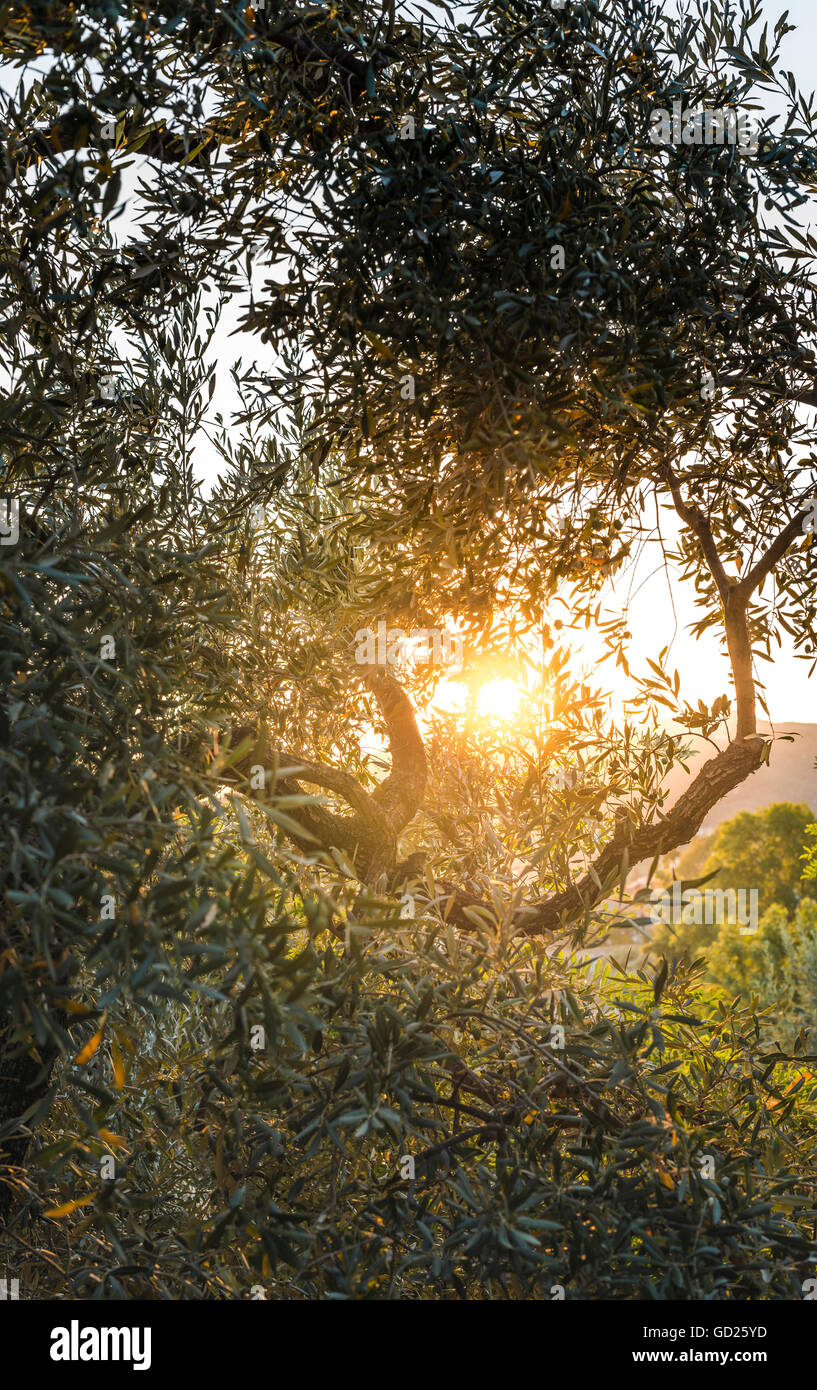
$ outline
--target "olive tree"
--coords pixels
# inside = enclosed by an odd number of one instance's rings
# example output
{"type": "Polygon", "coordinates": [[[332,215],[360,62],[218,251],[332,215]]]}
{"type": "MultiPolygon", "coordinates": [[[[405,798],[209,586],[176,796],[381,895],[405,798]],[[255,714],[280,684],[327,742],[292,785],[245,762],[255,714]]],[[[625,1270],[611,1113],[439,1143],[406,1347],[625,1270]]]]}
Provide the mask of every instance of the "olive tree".
{"type": "Polygon", "coordinates": [[[233,1297],[259,1281],[277,1296],[462,1296],[747,1295],[796,1292],[814,1256],[808,1220],[810,1092],[782,1100],[806,1046],[784,1055],[744,1012],[698,1019],[687,966],[594,983],[586,951],[606,930],[598,909],[633,866],[689,841],[715,803],[770,756],[756,723],[756,661],[787,631],[802,655],[814,644],[811,406],[816,405],[810,239],[796,218],[814,180],[813,113],[778,63],[786,22],[762,33],[758,6],[708,5],[672,18],[649,0],[617,6],[490,3],[432,26],[370,3],[304,10],[193,4],[12,6],[0,42],[5,60],[30,69],[5,101],[2,145],[5,392],[2,453],[11,542],[2,559],[5,660],[1,1131],[8,1251],[28,1251],[30,1280],[109,1297],[233,1297]],[[710,709],[690,704],[663,651],[634,679],[648,727],[618,724],[571,673],[554,612],[597,627],[612,657],[628,670],[628,617],[601,615],[603,588],[651,542],[695,593],[699,631],[720,630],[734,684],[710,709]],[[398,627],[457,625],[468,650],[538,639],[552,708],[534,734],[489,750],[446,721],[417,721],[438,672],[395,673],[355,659],[355,635],[385,614],[398,627]],[[256,355],[235,366],[233,420],[209,420],[216,307],[239,296],[256,355]],[[731,735],[667,812],[662,784],[688,742],[656,727],[668,709],[690,736],[731,735]],[[194,442],[205,428],[223,460],[209,497],[195,483],[194,442]],[[360,740],[374,726],[389,764],[377,769],[360,740]],[[720,139],[704,140],[703,110],[721,112],[720,139]],[[778,1101],[787,1115],[786,1154],[774,1131],[778,1101]],[[715,1174],[698,1161],[720,1143],[715,1174]]]}

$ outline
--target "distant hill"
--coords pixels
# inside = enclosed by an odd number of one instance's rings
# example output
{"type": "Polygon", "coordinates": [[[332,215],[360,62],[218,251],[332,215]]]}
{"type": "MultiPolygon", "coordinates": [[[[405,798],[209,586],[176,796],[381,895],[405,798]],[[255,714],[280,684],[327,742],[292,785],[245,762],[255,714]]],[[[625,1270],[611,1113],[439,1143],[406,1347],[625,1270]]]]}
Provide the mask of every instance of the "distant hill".
{"type": "MultiPolygon", "coordinates": [[[[804,803],[817,813],[817,723],[792,723],[775,725],[774,733],[777,739],[772,748],[769,767],[764,765],[719,802],[710,813],[702,829],[702,833],[713,829],[742,810],[756,811],[776,802],[804,803]],[[778,741],[783,734],[795,735],[793,743],[778,741]]],[[[701,756],[689,761],[690,775],[677,765],[667,782],[670,799],[665,805],[665,810],[684,792],[701,761],[701,756]]],[[[769,723],[758,721],[758,731],[764,734],[772,733],[769,723]]]]}

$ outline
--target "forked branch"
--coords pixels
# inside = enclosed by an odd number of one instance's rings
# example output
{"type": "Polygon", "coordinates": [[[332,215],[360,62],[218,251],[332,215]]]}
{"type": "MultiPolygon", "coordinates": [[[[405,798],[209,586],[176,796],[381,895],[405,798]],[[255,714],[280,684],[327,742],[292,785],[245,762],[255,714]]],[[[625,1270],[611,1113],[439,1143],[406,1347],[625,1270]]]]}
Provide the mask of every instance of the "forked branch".
{"type": "Polygon", "coordinates": [[[230,767],[229,780],[243,782],[257,765],[267,769],[277,764],[277,787],[286,794],[298,793],[301,783],[321,787],[336,794],[350,806],[352,815],[340,815],[314,802],[298,808],[294,818],[306,834],[290,836],[303,848],[336,848],[345,852],[362,881],[371,882],[395,865],[398,835],[413,818],[422,802],[426,783],[426,758],[411,702],[392,676],[372,669],[365,678],[378,703],[385,724],[392,764],[390,773],[370,794],[350,773],[274,747],[265,730],[238,729],[232,734],[235,744],[251,739],[251,750],[230,767]]]}

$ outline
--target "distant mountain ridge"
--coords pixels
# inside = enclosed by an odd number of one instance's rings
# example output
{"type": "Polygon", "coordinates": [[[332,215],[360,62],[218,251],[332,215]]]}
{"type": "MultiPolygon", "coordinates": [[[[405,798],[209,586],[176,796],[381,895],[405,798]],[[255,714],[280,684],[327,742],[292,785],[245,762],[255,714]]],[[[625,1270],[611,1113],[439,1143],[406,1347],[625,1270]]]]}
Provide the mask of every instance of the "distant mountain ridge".
{"type": "MultiPolygon", "coordinates": [[[[817,814],[817,723],[776,723],[773,731],[768,723],[758,720],[758,732],[775,737],[768,766],[764,765],[726,796],[713,808],[701,830],[711,830],[743,810],[756,811],[776,802],[806,803],[817,814]],[[794,742],[779,741],[785,734],[794,735],[794,742]]],[[[689,761],[690,774],[677,765],[666,782],[669,795],[665,810],[678,799],[690,782],[701,762],[708,754],[704,752],[689,761]]]]}

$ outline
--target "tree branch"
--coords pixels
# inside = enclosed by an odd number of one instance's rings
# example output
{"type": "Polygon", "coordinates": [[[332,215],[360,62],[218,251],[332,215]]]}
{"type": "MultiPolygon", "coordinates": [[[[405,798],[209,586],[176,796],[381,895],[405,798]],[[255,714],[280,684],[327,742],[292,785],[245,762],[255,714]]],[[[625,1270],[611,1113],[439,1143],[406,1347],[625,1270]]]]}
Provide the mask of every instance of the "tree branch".
{"type": "Polygon", "coordinates": [[[313,762],[298,753],[289,753],[278,750],[279,771],[292,780],[318,786],[337,793],[376,831],[382,822],[372,798],[351,774],[333,767],[313,762]]]}
{"type": "Polygon", "coordinates": [[[417,726],[414,710],[408,697],[394,677],[373,667],[366,675],[366,681],[377,699],[386,727],[392,764],[390,775],[372,792],[372,800],[386,817],[394,834],[399,834],[412,819],[420,808],[425,792],[427,776],[427,763],[424,745],[417,726]]]}
{"type": "Polygon", "coordinates": [[[803,533],[803,521],[809,513],[804,509],[797,513],[780,533],[761,558],[740,582],[739,588],[745,592],[747,599],[757,589],[764,579],[774,568],[798,535],[803,533]]]}
{"type": "Polygon", "coordinates": [[[534,906],[520,911],[520,929],[526,936],[556,931],[604,899],[623,872],[646,859],[652,859],[688,842],[697,833],[709,811],[730,791],[761,765],[764,741],[760,737],[729,744],[721,753],[706,762],[685,792],[665,816],[656,822],[636,829],[620,829],[596,858],[580,882],[534,906]]]}
{"type": "Polygon", "coordinates": [[[706,516],[699,508],[683,501],[679,483],[669,467],[665,467],[661,474],[669,487],[676,511],[681,518],[693,531],[698,539],[721,598],[724,603],[730,586],[730,581],[724,569],[706,516]]]}
{"type": "MultiPolygon", "coordinates": [[[[698,539],[723,603],[725,634],[735,687],[736,725],[734,742],[706,763],[672,809],[656,823],[636,828],[623,824],[593,862],[579,882],[537,904],[525,906],[517,913],[517,929],[527,936],[556,931],[600,903],[627,869],[688,842],[698,831],[710,809],[762,764],[764,741],[756,726],[756,700],[747,612],[750,595],[785,552],[802,525],[803,511],[790,521],[757,564],[740,582],[728,579],[707,518],[699,508],[684,501],[679,483],[668,467],[661,474],[670,489],[678,516],[692,529],[698,539]]],[[[489,903],[447,882],[438,885],[448,896],[443,909],[446,918],[462,930],[471,931],[486,912],[495,915],[489,903]]]]}
{"type": "MultiPolygon", "coordinates": [[[[742,580],[731,580],[723,567],[707,517],[699,508],[684,501],[679,482],[668,468],[661,470],[679,516],[695,533],[722,600],[726,638],[736,693],[736,728],[734,741],[704,765],[671,810],[652,824],[634,827],[624,819],[580,880],[565,890],[517,909],[514,925],[525,936],[557,932],[607,897],[616,880],[638,863],[665,853],[693,839],[711,808],[762,764],[764,740],[757,732],[755,694],[747,610],[752,592],[780,559],[801,528],[805,511],[794,517],[742,580]]],[[[356,813],[349,817],[338,817],[319,807],[304,808],[300,818],[308,832],[322,845],[339,847],[349,855],[363,881],[373,881],[381,872],[395,869],[397,837],[421,807],[427,776],[426,755],[410,700],[392,675],[372,666],[363,676],[378,702],[386,727],[392,763],[388,777],[369,795],[351,775],[292,754],[277,754],[286,790],[296,790],[299,781],[321,785],[341,795],[356,813]]],[[[496,921],[496,909],[481,896],[447,881],[437,881],[443,916],[460,930],[473,932],[479,921],[496,921]]],[[[252,765],[245,757],[241,770],[252,765]]]]}
{"type": "Polygon", "coordinates": [[[751,643],[747,618],[748,603],[753,587],[751,580],[757,570],[761,576],[775,563],[791,540],[790,529],[795,523],[790,523],[756,567],[742,580],[732,580],[727,575],[720,557],[708,519],[701,509],[683,500],[679,483],[669,467],[664,467],[660,474],[669,487],[677,513],[698,538],[708,567],[715,581],[723,606],[725,636],[735,686],[736,720],[735,740],[756,739],[756,702],[751,643]]]}
{"type": "Polygon", "coordinates": [[[271,744],[266,732],[245,727],[232,731],[235,743],[251,740],[251,750],[229,768],[225,778],[234,783],[246,780],[256,765],[267,769],[275,762],[279,771],[278,788],[287,794],[297,794],[300,783],[321,786],[343,797],[355,814],[342,817],[315,803],[298,808],[296,820],[306,833],[303,838],[290,831],[290,836],[302,849],[314,848],[315,841],[324,849],[337,848],[347,854],[362,882],[370,882],[395,867],[398,835],[418,811],[426,788],[426,755],[410,700],[392,675],[371,669],[364,678],[377,699],[386,727],[392,764],[388,777],[370,794],[349,772],[312,761],[299,754],[282,752],[271,744]]]}

